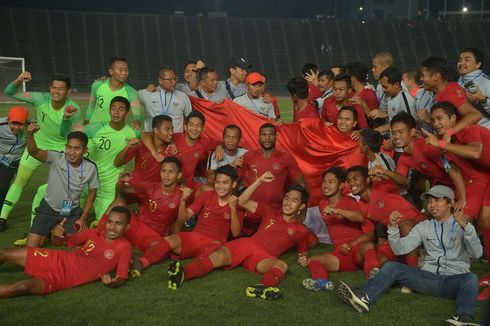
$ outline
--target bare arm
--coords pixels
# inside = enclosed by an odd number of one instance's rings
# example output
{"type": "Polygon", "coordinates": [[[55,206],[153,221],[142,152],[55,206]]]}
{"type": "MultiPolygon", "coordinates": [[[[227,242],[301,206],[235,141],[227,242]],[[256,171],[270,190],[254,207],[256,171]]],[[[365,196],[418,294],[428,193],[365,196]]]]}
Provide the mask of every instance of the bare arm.
{"type": "Polygon", "coordinates": [[[27,148],[29,155],[39,160],[39,161],[46,162],[48,158],[48,152],[40,149],[37,146],[36,142],[34,138],[34,133],[41,129],[39,128],[37,123],[30,123],[27,129],[27,148]]]}
{"type": "Polygon", "coordinates": [[[251,213],[255,213],[258,203],[250,199],[253,194],[258,187],[264,182],[272,182],[274,179],[274,175],[268,171],[258,178],[242,193],[238,199],[238,204],[245,209],[251,213]]]}

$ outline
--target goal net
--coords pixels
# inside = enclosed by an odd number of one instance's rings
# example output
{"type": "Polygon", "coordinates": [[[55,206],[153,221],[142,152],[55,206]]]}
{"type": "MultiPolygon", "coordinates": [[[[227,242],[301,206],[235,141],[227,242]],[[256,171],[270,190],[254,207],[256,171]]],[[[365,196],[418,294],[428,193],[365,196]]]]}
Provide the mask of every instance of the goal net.
{"type": "MultiPolygon", "coordinates": [[[[19,74],[25,70],[25,59],[16,57],[0,57],[0,88],[4,88],[12,81],[17,78],[19,74]]],[[[22,86],[24,91],[26,90],[26,86],[24,82],[22,86]]]]}

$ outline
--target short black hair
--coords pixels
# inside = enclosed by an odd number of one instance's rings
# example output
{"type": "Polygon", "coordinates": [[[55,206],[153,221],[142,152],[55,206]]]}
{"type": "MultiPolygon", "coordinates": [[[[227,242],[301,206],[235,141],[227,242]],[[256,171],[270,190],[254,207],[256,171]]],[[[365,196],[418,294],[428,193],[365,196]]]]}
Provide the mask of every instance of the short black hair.
{"type": "Polygon", "coordinates": [[[309,199],[309,194],[307,190],[303,185],[299,184],[297,184],[289,186],[286,192],[287,193],[291,192],[292,191],[296,191],[300,192],[301,196],[301,202],[305,204],[307,204],[309,199]]]}
{"type": "Polygon", "coordinates": [[[329,67],[330,70],[334,68],[340,69],[339,70],[339,74],[346,73],[346,67],[342,65],[333,65],[329,67]]]}
{"type": "Polygon", "coordinates": [[[130,211],[127,207],[118,205],[119,206],[116,206],[112,207],[109,213],[115,212],[123,214],[126,218],[127,224],[130,224],[131,219],[131,215],[130,211]]]}
{"type": "Polygon", "coordinates": [[[158,115],[152,118],[152,129],[155,128],[160,128],[163,122],[170,122],[172,125],[173,121],[172,118],[170,116],[166,115],[158,115]]]}
{"type": "Polygon", "coordinates": [[[274,129],[274,133],[277,133],[276,130],[275,126],[273,124],[269,123],[264,123],[259,129],[259,135],[262,130],[263,129],[268,128],[272,128],[274,129]]]}
{"type": "Polygon", "coordinates": [[[69,133],[67,137],[67,142],[72,139],[76,139],[80,140],[80,141],[84,147],[86,147],[88,143],[88,136],[84,133],[80,131],[73,131],[69,133]]]}
{"type": "Polygon", "coordinates": [[[305,63],[302,68],[302,75],[310,74],[311,73],[310,70],[311,70],[315,73],[316,71],[317,73],[319,69],[317,65],[313,63],[305,63]]]}
{"type": "Polygon", "coordinates": [[[215,71],[217,70],[207,67],[203,67],[203,68],[199,70],[198,75],[198,81],[202,81],[207,79],[209,73],[217,72],[215,71]]]}
{"type": "Polygon", "coordinates": [[[431,107],[430,111],[433,112],[437,109],[442,109],[445,114],[450,118],[454,115],[458,118],[459,118],[459,112],[452,102],[437,102],[431,107]]]}
{"type": "Polygon", "coordinates": [[[122,96],[116,96],[114,97],[113,97],[110,103],[110,105],[111,107],[114,102],[119,102],[124,103],[127,112],[130,108],[130,103],[128,99],[122,96]]]}
{"type": "Polygon", "coordinates": [[[67,89],[71,89],[71,80],[67,76],[60,74],[55,74],[51,79],[51,83],[52,85],[53,81],[59,81],[64,82],[67,88],[67,89]]]}
{"type": "Polygon", "coordinates": [[[352,113],[353,115],[354,121],[358,121],[358,113],[356,109],[352,106],[346,105],[342,107],[341,108],[338,112],[337,116],[343,111],[348,111],[352,113]]]}
{"type": "Polygon", "coordinates": [[[302,77],[294,77],[288,81],[287,86],[288,90],[291,95],[295,95],[299,98],[301,99],[305,99],[308,97],[309,89],[308,83],[306,79],[302,77]]]}
{"type": "Polygon", "coordinates": [[[402,123],[404,124],[410,129],[416,128],[416,122],[414,118],[408,113],[404,111],[401,112],[394,116],[390,122],[390,127],[391,127],[396,123],[402,123]]]}
{"type": "Polygon", "coordinates": [[[231,178],[232,181],[236,181],[238,177],[237,170],[230,165],[228,164],[217,168],[215,171],[215,175],[222,174],[227,176],[231,178]]]}
{"type": "Polygon", "coordinates": [[[376,130],[368,128],[365,128],[360,130],[360,136],[362,137],[363,141],[368,147],[371,151],[375,153],[379,153],[384,140],[384,139],[381,133],[376,130]]]}
{"type": "Polygon", "coordinates": [[[342,167],[338,166],[332,166],[323,172],[322,176],[322,180],[324,178],[326,174],[330,173],[334,175],[338,180],[340,182],[345,182],[346,178],[346,175],[345,171],[342,167]]]}
{"type": "Polygon", "coordinates": [[[191,111],[185,118],[185,124],[187,124],[190,120],[192,118],[197,118],[201,120],[203,127],[205,123],[205,118],[203,114],[201,112],[197,111],[191,111]]]}
{"type": "Polygon", "coordinates": [[[481,64],[480,69],[482,69],[484,64],[485,59],[485,55],[484,54],[480,49],[472,47],[468,47],[461,50],[461,53],[466,52],[472,53],[475,58],[476,63],[480,63],[481,64]]]}
{"type": "Polygon", "coordinates": [[[161,165],[168,163],[172,163],[176,165],[179,172],[182,172],[182,164],[181,160],[174,156],[167,156],[169,157],[165,157],[163,161],[162,159],[161,165]]]}
{"type": "Polygon", "coordinates": [[[435,56],[431,56],[423,61],[422,63],[422,67],[426,68],[428,70],[433,74],[438,72],[443,80],[447,80],[448,74],[448,64],[446,59],[441,57],[435,56]]]}
{"type": "Polygon", "coordinates": [[[239,138],[241,139],[242,132],[241,131],[240,127],[238,125],[234,124],[230,124],[226,126],[225,127],[223,131],[223,138],[226,132],[226,130],[238,130],[239,134],[239,138]]]}
{"type": "Polygon", "coordinates": [[[348,84],[347,85],[349,89],[351,86],[351,80],[350,75],[349,75],[346,73],[341,73],[336,76],[335,76],[333,80],[334,82],[339,81],[344,81],[348,84]]]}
{"type": "Polygon", "coordinates": [[[369,174],[369,170],[366,166],[360,165],[356,165],[347,169],[346,173],[346,177],[349,173],[354,172],[359,172],[364,178],[368,178],[369,174]]]}
{"type": "Polygon", "coordinates": [[[386,77],[389,83],[393,85],[397,82],[401,87],[402,75],[402,74],[400,70],[394,67],[390,66],[381,72],[379,79],[386,77]]]}
{"type": "Polygon", "coordinates": [[[346,64],[346,71],[350,76],[355,77],[358,81],[363,83],[367,81],[368,74],[369,70],[367,66],[364,63],[360,62],[355,62],[351,63],[346,64]]]}
{"type": "Polygon", "coordinates": [[[420,82],[420,75],[419,71],[418,71],[414,69],[405,69],[404,71],[403,69],[402,75],[405,74],[407,75],[408,79],[412,80],[417,84],[421,83],[420,82]]]}
{"type": "Polygon", "coordinates": [[[118,56],[113,56],[115,57],[111,57],[109,61],[109,67],[111,68],[116,61],[122,61],[128,63],[127,59],[126,57],[118,56]]]}
{"type": "Polygon", "coordinates": [[[163,78],[163,75],[167,72],[174,72],[174,70],[172,68],[164,66],[159,69],[158,76],[159,78],[163,78]]]}
{"type": "Polygon", "coordinates": [[[332,71],[328,69],[329,70],[323,70],[319,72],[318,77],[319,78],[323,76],[326,76],[329,80],[333,80],[335,76],[334,75],[332,71]]]}

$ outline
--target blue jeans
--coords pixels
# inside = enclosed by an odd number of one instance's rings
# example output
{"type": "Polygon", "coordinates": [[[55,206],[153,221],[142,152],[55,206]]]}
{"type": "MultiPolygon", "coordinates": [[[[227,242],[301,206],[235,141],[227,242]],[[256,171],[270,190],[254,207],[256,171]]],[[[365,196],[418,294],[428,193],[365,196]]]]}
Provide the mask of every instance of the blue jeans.
{"type": "Polygon", "coordinates": [[[473,273],[468,273],[453,275],[438,275],[434,273],[418,269],[396,262],[387,262],[381,269],[374,279],[367,281],[363,290],[368,296],[370,303],[374,303],[396,282],[411,289],[416,292],[439,297],[450,299],[456,298],[456,314],[466,314],[474,318],[475,314],[476,299],[478,294],[478,277],[473,273]]]}

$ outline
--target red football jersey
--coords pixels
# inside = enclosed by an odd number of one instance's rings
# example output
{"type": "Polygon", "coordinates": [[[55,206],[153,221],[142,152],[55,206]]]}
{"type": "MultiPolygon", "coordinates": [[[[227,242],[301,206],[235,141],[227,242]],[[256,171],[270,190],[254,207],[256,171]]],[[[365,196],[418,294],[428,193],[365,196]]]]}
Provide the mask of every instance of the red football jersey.
{"type": "MultiPolygon", "coordinates": [[[[336,215],[324,213],[324,209],[329,206],[329,198],[323,198],[319,203],[319,207],[322,217],[328,228],[328,232],[335,247],[348,243],[356,239],[362,235],[374,231],[374,225],[370,220],[366,219],[361,223],[357,222],[353,222],[345,218],[340,218],[336,215]]],[[[362,212],[357,202],[354,198],[347,196],[343,196],[339,201],[335,207],[341,209],[362,212]]]]}
{"type": "MultiPolygon", "coordinates": [[[[213,190],[209,190],[201,193],[188,208],[189,209],[196,214],[199,214],[197,225],[192,232],[197,232],[203,235],[216,240],[222,243],[226,242],[230,232],[231,222],[231,211],[229,205],[220,206],[217,193],[213,190]]],[[[244,213],[243,209],[237,207],[237,214],[241,225],[243,225],[244,213]]]]}
{"type": "Polygon", "coordinates": [[[394,211],[399,211],[402,215],[401,221],[410,219],[414,219],[417,221],[421,221],[426,218],[421,212],[398,193],[390,191],[390,186],[387,192],[387,184],[383,182],[379,182],[371,184],[371,196],[369,202],[365,202],[361,200],[359,206],[364,215],[373,221],[377,221],[388,227],[390,214],[394,211]]]}
{"type": "Polygon", "coordinates": [[[293,116],[293,122],[296,122],[303,118],[319,118],[319,115],[317,110],[309,101],[307,105],[303,110],[299,111],[296,106],[293,111],[294,111],[293,116]]]}
{"type": "Polygon", "coordinates": [[[150,227],[163,237],[167,236],[173,223],[178,217],[179,205],[183,194],[178,185],[172,194],[164,194],[162,191],[160,182],[143,182],[136,184],[132,184],[137,194],[143,194],[146,199],[144,204],[140,205],[139,219],[150,227]]]}
{"type": "Polygon", "coordinates": [[[257,190],[253,194],[252,199],[258,202],[263,202],[275,208],[281,207],[284,193],[288,184],[294,184],[296,179],[302,174],[295,160],[290,154],[276,150],[273,155],[267,158],[263,157],[262,149],[248,151],[249,152],[245,153],[242,168],[239,173],[243,175],[245,186],[248,186],[264,173],[269,171],[274,175],[275,179],[273,182],[261,184],[257,190]]]}
{"type": "MultiPolygon", "coordinates": [[[[337,107],[337,103],[333,96],[328,96],[325,100],[322,107],[322,114],[321,118],[325,121],[328,121],[334,124],[338,123],[337,122],[337,118],[338,114],[340,108],[337,107]]],[[[347,103],[346,105],[351,106],[356,110],[358,117],[357,126],[360,128],[364,128],[368,126],[367,120],[364,112],[361,106],[352,103],[347,103]]]]}
{"type": "Polygon", "coordinates": [[[359,92],[358,96],[366,103],[370,111],[377,109],[378,107],[378,103],[376,93],[373,89],[369,88],[364,88],[359,92]]]}
{"type": "Polygon", "coordinates": [[[259,203],[255,214],[262,217],[262,222],[257,232],[251,237],[268,252],[275,257],[279,257],[283,253],[295,245],[296,245],[298,253],[306,253],[308,250],[308,231],[301,221],[288,222],[284,220],[282,213],[264,204],[259,203]]]}
{"type": "Polygon", "coordinates": [[[456,82],[449,82],[443,90],[437,93],[435,98],[435,102],[451,102],[457,109],[462,105],[467,102],[465,90],[456,82]]]}
{"type": "Polygon", "coordinates": [[[58,290],[74,287],[91,282],[99,279],[101,275],[109,273],[117,267],[117,276],[123,279],[127,279],[131,256],[131,245],[127,240],[123,238],[115,240],[105,240],[105,232],[101,233],[96,228],[65,236],[69,247],[84,245],[76,251],[64,251],[40,248],[28,248],[28,257],[26,260],[25,272],[30,275],[35,276],[45,276],[50,273],[49,279],[54,281],[52,285],[58,290]]]}
{"type": "MultiPolygon", "coordinates": [[[[142,142],[139,143],[130,147],[127,152],[125,159],[125,163],[127,163],[135,157],[135,162],[132,181],[135,182],[141,182],[146,181],[155,182],[159,182],[160,178],[161,164],[152,156],[150,152],[142,142]]],[[[175,156],[180,159],[179,154],[171,154],[169,146],[162,145],[156,150],[160,153],[166,157],[169,156],[175,156]]]]}
{"type": "Polygon", "coordinates": [[[487,173],[490,173],[490,130],[484,127],[477,125],[471,125],[462,130],[453,136],[454,141],[455,139],[455,144],[461,144],[463,145],[471,143],[482,143],[482,150],[480,158],[475,160],[467,159],[467,161],[477,168],[483,170],[487,173]]]}
{"type": "Polygon", "coordinates": [[[198,184],[194,180],[196,169],[200,161],[206,162],[210,152],[215,149],[218,143],[213,140],[201,137],[194,145],[190,146],[186,143],[184,133],[177,133],[173,135],[173,139],[174,143],[177,147],[182,160],[183,166],[183,178],[185,181],[187,186],[195,190],[198,184]]]}

